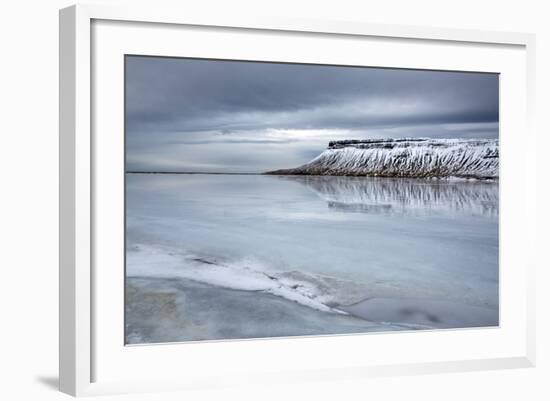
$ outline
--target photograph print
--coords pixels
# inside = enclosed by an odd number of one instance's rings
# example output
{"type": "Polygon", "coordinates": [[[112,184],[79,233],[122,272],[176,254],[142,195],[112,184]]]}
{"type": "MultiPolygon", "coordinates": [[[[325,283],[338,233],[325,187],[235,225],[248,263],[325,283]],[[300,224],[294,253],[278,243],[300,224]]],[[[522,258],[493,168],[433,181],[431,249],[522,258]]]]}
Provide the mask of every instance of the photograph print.
{"type": "Polygon", "coordinates": [[[499,323],[499,74],[405,69],[126,55],[125,64],[125,344],[139,344],[368,333],[494,327],[499,323]]]}

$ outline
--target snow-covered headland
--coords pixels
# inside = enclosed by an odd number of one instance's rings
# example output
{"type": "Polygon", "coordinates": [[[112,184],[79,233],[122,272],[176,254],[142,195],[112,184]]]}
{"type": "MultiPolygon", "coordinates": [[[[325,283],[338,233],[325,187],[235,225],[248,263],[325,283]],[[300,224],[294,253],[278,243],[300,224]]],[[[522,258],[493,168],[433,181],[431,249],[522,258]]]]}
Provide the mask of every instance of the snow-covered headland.
{"type": "Polygon", "coordinates": [[[445,139],[405,138],[403,139],[374,139],[331,141],[327,149],[311,161],[299,167],[272,171],[265,173],[276,175],[319,175],[352,176],[405,177],[422,178],[447,178],[452,177],[482,179],[498,179],[499,171],[499,147],[498,139],[445,139]]]}

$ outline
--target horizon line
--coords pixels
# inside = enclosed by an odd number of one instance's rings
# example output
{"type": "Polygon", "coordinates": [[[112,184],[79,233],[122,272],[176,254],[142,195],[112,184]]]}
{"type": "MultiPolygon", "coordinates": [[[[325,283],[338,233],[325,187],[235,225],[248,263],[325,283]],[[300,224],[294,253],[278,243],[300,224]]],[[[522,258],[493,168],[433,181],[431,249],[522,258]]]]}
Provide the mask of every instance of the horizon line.
{"type": "Polygon", "coordinates": [[[222,175],[261,175],[266,174],[261,172],[253,173],[255,172],[207,172],[197,171],[199,172],[193,171],[125,171],[126,174],[199,174],[222,175]]]}

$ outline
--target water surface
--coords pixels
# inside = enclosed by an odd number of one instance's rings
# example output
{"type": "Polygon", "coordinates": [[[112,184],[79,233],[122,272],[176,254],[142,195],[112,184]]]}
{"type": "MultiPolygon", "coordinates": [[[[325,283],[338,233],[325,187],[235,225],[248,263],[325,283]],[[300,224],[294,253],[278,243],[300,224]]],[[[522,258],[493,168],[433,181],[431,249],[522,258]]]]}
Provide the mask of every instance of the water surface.
{"type": "Polygon", "coordinates": [[[127,174],[127,283],[126,326],[127,343],[136,343],[349,333],[388,330],[490,326],[498,324],[498,182],[374,178],[182,174],[127,174]]]}

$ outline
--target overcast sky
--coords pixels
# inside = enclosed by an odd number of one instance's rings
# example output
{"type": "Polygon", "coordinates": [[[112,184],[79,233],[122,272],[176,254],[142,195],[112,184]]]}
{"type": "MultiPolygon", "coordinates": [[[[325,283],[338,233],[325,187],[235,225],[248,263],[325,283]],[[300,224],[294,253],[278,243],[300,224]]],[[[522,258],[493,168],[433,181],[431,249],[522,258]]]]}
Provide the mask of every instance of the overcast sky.
{"type": "Polygon", "coordinates": [[[498,138],[498,75],[490,74],[325,66],[127,56],[126,61],[126,125],[127,171],[258,172],[293,167],[306,163],[325,149],[329,140],[398,137],[465,138],[498,138]]]}

